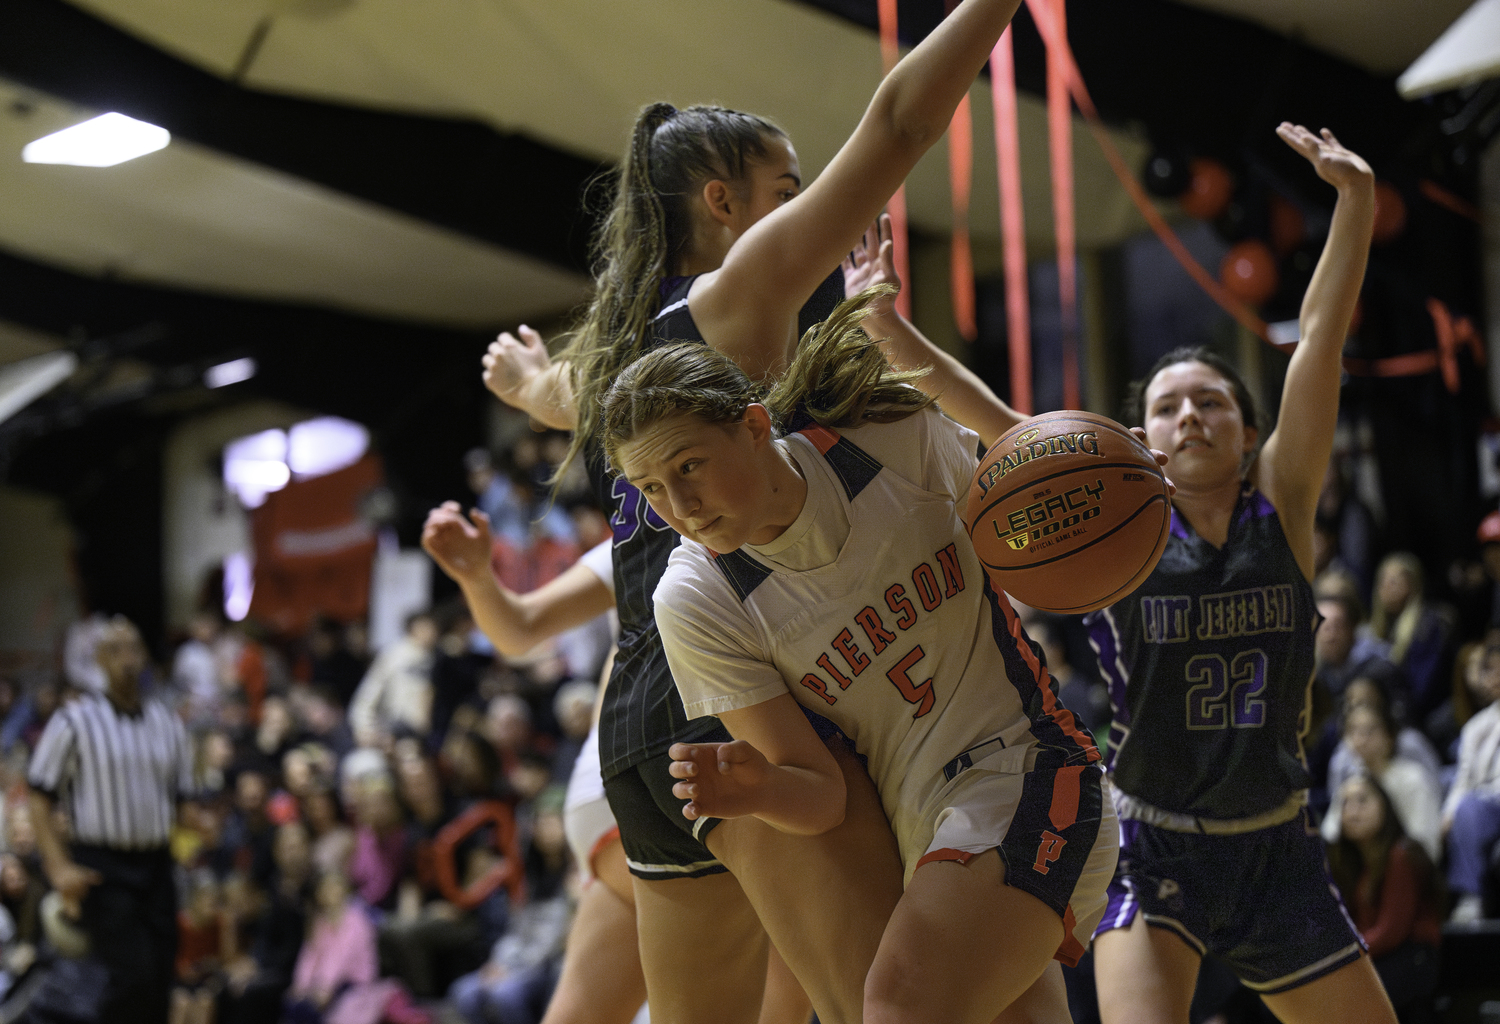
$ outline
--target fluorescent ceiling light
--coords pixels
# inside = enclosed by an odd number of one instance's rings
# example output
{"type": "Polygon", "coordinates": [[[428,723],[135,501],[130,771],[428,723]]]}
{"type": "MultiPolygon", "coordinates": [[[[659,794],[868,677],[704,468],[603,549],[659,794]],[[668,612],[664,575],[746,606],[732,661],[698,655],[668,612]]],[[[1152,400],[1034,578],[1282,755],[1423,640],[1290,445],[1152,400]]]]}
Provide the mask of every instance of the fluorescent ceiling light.
{"type": "Polygon", "coordinates": [[[245,357],[209,367],[204,374],[204,383],[209,388],[218,388],[248,380],[255,376],[258,368],[255,359],[251,357],[245,357]]]}
{"type": "Polygon", "coordinates": [[[108,113],[35,140],[24,147],[22,157],[25,162],[95,167],[112,166],[164,148],[170,142],[170,134],[166,129],[116,113],[108,113]]]}

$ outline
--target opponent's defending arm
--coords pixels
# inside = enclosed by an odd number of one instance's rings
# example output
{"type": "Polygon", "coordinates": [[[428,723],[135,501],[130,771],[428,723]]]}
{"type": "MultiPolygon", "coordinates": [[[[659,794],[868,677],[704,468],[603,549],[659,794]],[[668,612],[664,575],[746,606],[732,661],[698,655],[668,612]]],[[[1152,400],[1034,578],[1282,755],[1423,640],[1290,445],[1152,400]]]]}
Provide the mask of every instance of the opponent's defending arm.
{"type": "MultiPolygon", "coordinates": [[[[986,448],[1024,417],[999,398],[980,378],[950,354],[937,346],[896,310],[894,296],[884,296],[876,300],[864,325],[868,334],[880,342],[890,364],[900,369],[929,369],[928,375],[916,383],[918,388],[940,399],[944,413],[978,433],[986,448]]],[[[894,266],[890,217],[882,214],[843,263],[846,295],[850,297],[872,286],[886,284],[902,287],[894,266]]]]}
{"type": "Polygon", "coordinates": [[[474,509],[466,520],[456,502],[448,502],[430,512],[423,531],[422,546],[437,563],[460,586],[475,622],[500,652],[509,657],[520,656],[547,639],[590,620],[615,605],[611,588],[582,562],[576,563],[544,586],[525,594],[517,594],[499,585],[490,568],[491,539],[486,515],[474,509]]]}
{"type": "Polygon", "coordinates": [[[702,276],[689,297],[693,316],[705,338],[753,376],[779,372],[788,354],[779,349],[785,326],[828,273],[849,253],[921,156],[943,135],[960,100],[975,80],[1020,0],[965,0],[885,77],[850,139],[804,193],[751,226],[732,246],[720,269],[702,276]]]}
{"type": "Polygon", "coordinates": [[[1340,144],[1327,128],[1318,136],[1301,126],[1284,123],[1276,129],[1281,139],[1311,162],[1320,177],[1337,188],[1338,196],[1325,246],[1303,300],[1301,312],[1301,338],[1288,367],[1277,428],[1267,440],[1255,470],[1255,481],[1279,512],[1298,562],[1310,577],[1312,565],[1312,521],[1335,434],[1342,351],[1364,276],[1373,227],[1374,209],[1374,175],[1364,160],[1340,144]]]}
{"type": "Polygon", "coordinates": [[[736,739],[728,743],[673,744],[669,751],[673,761],[669,772],[679,780],[672,790],[677,797],[689,800],[682,812],[691,820],[702,816],[726,818],[753,815],[786,833],[812,835],[828,831],[843,822],[847,791],[836,761],[789,693],[762,703],[722,713],[718,717],[736,739]]]}

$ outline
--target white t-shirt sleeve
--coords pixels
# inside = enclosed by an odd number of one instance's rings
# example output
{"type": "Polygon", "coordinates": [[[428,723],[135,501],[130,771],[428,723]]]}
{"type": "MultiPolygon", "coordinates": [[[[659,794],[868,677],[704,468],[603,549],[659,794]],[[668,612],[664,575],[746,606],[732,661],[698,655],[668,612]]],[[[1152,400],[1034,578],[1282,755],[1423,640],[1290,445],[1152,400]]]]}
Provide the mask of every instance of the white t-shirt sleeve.
{"type": "Polygon", "coordinates": [[[613,595],[615,581],[613,573],[612,550],[613,542],[612,538],[601,542],[583,554],[580,559],[596,576],[608,586],[613,595]]]}
{"type": "Polygon", "coordinates": [[[702,547],[684,539],[672,555],[667,569],[653,594],[655,619],[671,671],[689,718],[714,715],[762,703],[789,691],[776,666],[767,660],[757,632],[736,595],[702,547]]]}

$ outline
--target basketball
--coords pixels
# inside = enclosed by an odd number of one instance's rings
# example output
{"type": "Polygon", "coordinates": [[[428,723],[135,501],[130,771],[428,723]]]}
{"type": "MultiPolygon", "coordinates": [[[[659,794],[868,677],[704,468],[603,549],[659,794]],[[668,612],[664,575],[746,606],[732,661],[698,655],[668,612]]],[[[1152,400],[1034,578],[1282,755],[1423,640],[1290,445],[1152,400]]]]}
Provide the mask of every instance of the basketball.
{"type": "Polygon", "coordinates": [[[971,484],[965,517],[973,545],[993,584],[1034,609],[1063,614],[1077,614],[1101,608],[1127,595],[1151,573],[1161,556],[1169,534],[1170,506],[1167,479],[1148,448],[1122,425],[1106,417],[1065,409],[1024,420],[1001,437],[982,459],[971,484]]]}

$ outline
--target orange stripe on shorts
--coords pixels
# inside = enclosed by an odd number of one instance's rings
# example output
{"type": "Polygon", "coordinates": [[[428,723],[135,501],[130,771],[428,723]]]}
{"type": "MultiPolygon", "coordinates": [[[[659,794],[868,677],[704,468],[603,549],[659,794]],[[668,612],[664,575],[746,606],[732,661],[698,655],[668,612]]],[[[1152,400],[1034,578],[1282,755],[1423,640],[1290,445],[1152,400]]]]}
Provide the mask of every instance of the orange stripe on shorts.
{"type": "Polygon", "coordinates": [[[1049,812],[1050,821],[1057,831],[1062,832],[1076,822],[1080,800],[1080,775],[1086,766],[1067,766],[1060,769],[1054,777],[1052,802],[1049,812]]]}
{"type": "Polygon", "coordinates": [[[1070,967],[1076,967],[1085,951],[1084,947],[1078,940],[1075,933],[1077,923],[1070,903],[1066,908],[1062,918],[1065,931],[1064,938],[1054,955],[1054,959],[1070,967]]]}

